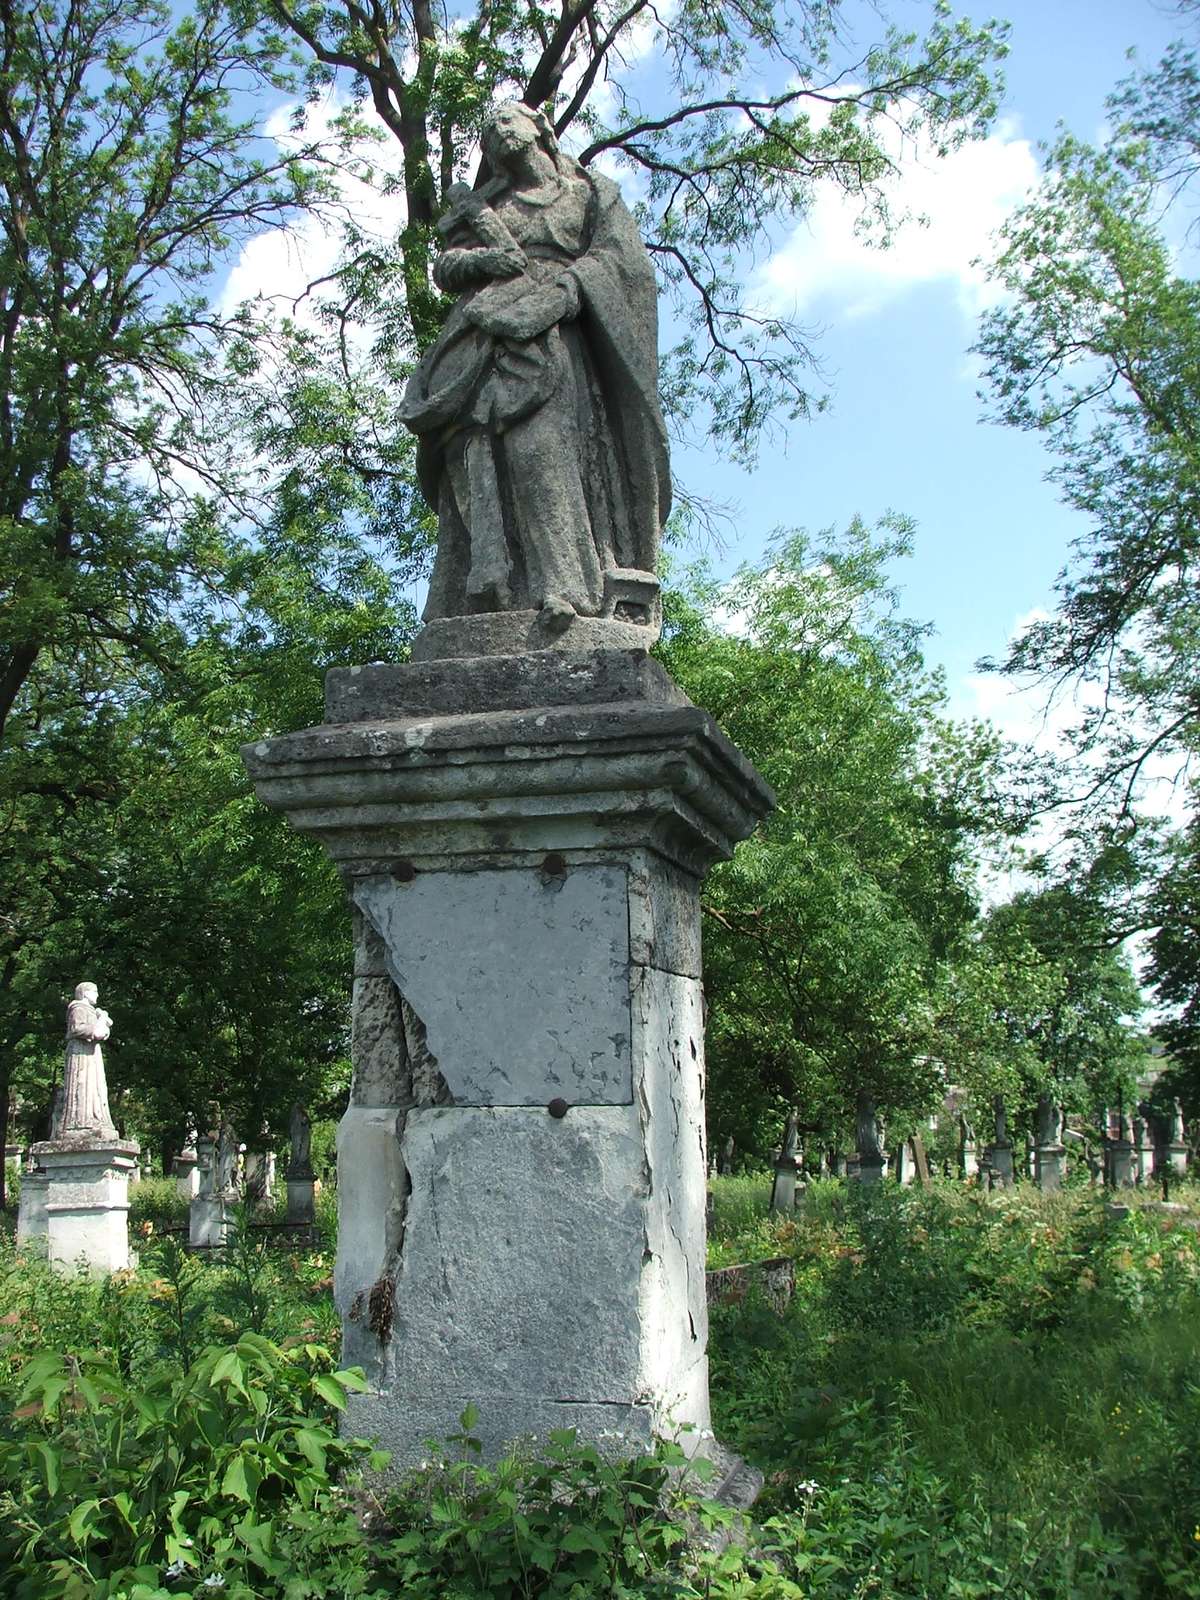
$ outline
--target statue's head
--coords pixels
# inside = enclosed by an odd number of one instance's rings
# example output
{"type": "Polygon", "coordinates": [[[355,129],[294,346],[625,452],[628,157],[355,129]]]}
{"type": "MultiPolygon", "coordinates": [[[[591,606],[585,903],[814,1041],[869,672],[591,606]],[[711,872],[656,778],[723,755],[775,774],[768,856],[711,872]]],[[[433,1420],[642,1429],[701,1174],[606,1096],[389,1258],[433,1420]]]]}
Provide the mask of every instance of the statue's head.
{"type": "Polygon", "coordinates": [[[493,107],[486,118],[481,139],[481,147],[485,166],[494,173],[506,165],[506,160],[536,145],[558,165],[559,149],[553,127],[545,114],[520,102],[508,101],[493,107]]]}
{"type": "Polygon", "coordinates": [[[94,1005],[98,999],[98,988],[93,982],[84,982],[77,985],[74,992],[74,999],[82,1000],[94,1005]]]}

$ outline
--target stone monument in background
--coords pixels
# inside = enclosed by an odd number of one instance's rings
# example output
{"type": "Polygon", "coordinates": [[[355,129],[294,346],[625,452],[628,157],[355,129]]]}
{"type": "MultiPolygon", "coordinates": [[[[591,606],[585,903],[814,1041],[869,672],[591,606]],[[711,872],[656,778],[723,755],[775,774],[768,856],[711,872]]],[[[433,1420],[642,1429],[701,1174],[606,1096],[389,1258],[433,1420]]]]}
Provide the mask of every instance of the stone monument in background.
{"type": "Polygon", "coordinates": [[[311,1121],[303,1106],[297,1103],[292,1107],[289,1123],[290,1149],[286,1178],[287,1188],[287,1222],[299,1226],[311,1226],[315,1221],[315,1177],[311,1156],[311,1121]]]}
{"type": "Polygon", "coordinates": [[[1007,1111],[1003,1095],[996,1094],[993,1100],[994,1130],[992,1142],[984,1149],[984,1164],[988,1170],[989,1182],[992,1187],[1012,1187],[1014,1180],[1013,1148],[1008,1131],[1007,1111]]]}
{"type": "Polygon", "coordinates": [[[61,1121],[50,1139],[30,1148],[38,1169],[45,1173],[45,1238],[49,1261],[65,1270],[80,1266],[97,1273],[119,1271],[130,1265],[128,1234],[128,1185],[141,1149],[135,1141],[121,1139],[111,1117],[102,1047],[111,1035],[111,1017],[99,1004],[97,985],[86,982],[78,984],[67,1010],[61,1121]]]}
{"type": "Polygon", "coordinates": [[[856,1123],[857,1181],[868,1184],[879,1183],[887,1173],[887,1156],[884,1147],[884,1126],[877,1114],[874,1100],[869,1091],[858,1091],[856,1106],[856,1123]]]}
{"type": "Polygon", "coordinates": [[[439,546],[425,619],[410,663],[331,671],[323,726],[244,747],[258,795],[322,845],[342,873],[354,911],[353,1090],[338,1138],[340,1220],[335,1292],[343,1319],[343,1358],[367,1368],[372,1391],[353,1400],[345,1425],[390,1449],[397,1470],[423,1457],[426,1439],[453,1433],[468,1402],[490,1454],[516,1436],[575,1426],[586,1441],[623,1433],[632,1447],[691,1425],[693,1443],[709,1428],[704,1263],[706,1180],[699,893],[703,875],[768,813],[774,797],[757,772],[647,654],[659,633],[657,547],[670,496],[666,440],[657,397],[655,274],[615,184],[567,158],[542,115],[516,104],[497,109],[484,135],[480,184],[453,193],[436,280],[458,298],[441,335],[414,373],[404,401],[425,494],[439,519],[439,546]]]}
{"type": "Polygon", "coordinates": [[[1061,1136],[1062,1124],[1061,1110],[1049,1093],[1043,1093],[1038,1098],[1036,1115],[1035,1174],[1039,1188],[1044,1192],[1056,1192],[1061,1188],[1065,1173],[1066,1147],[1061,1136]]]}

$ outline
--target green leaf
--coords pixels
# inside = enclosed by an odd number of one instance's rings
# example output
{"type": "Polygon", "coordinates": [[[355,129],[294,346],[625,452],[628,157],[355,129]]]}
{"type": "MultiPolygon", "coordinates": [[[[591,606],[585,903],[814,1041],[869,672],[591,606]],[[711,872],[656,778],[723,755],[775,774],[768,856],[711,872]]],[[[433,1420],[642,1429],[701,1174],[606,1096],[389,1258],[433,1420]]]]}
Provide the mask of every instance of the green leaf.
{"type": "Polygon", "coordinates": [[[333,1375],[324,1374],[316,1377],[313,1381],[313,1389],[331,1405],[339,1410],[345,1409],[346,1400],[346,1391],[341,1382],[333,1375]]]}

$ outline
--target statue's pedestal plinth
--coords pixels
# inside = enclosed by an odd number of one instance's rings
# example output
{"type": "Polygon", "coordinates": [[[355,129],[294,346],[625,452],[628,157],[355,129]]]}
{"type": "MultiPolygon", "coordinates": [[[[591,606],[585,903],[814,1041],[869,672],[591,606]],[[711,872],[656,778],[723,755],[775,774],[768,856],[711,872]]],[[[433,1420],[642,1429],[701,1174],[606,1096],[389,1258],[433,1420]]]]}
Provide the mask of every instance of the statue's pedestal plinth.
{"type": "Polygon", "coordinates": [[[67,1271],[81,1266],[98,1275],[123,1270],[131,1265],[128,1236],[129,1182],[141,1149],[136,1142],[116,1139],[94,1142],[65,1138],[34,1145],[31,1151],[46,1175],[46,1237],[49,1262],[67,1271]]]}
{"type": "Polygon", "coordinates": [[[1178,1143],[1166,1145],[1165,1152],[1166,1164],[1172,1174],[1179,1176],[1185,1176],[1188,1168],[1188,1148],[1186,1144],[1178,1143]]]}
{"type": "Polygon", "coordinates": [[[179,1197],[189,1204],[199,1191],[200,1181],[197,1155],[189,1150],[184,1150],[175,1156],[173,1162],[173,1172],[179,1197]]]}
{"type": "Polygon", "coordinates": [[[771,791],[715,726],[642,651],[604,651],[440,660],[329,673],[326,726],[245,747],[244,756],[260,797],[323,845],[342,873],[356,912],[352,1101],[339,1130],[339,1243],[334,1292],[343,1317],[343,1359],[366,1367],[373,1389],[352,1400],[345,1426],[378,1439],[400,1469],[425,1455],[425,1440],[458,1432],[458,1415],[471,1402],[489,1455],[513,1438],[571,1426],[593,1442],[623,1434],[633,1448],[682,1427],[709,1428],[704,1261],[706,1184],[699,891],[702,875],[771,809],[771,791]]]}
{"type": "Polygon", "coordinates": [[[859,1183],[866,1184],[877,1184],[882,1182],[887,1173],[887,1162],[886,1158],[878,1160],[860,1156],[856,1178],[859,1183]]]}
{"type": "Polygon", "coordinates": [[[978,1175],[979,1165],[976,1147],[973,1142],[967,1141],[960,1144],[958,1160],[960,1175],[965,1181],[974,1178],[978,1175]]]}
{"type": "Polygon", "coordinates": [[[1007,1142],[989,1144],[985,1149],[984,1155],[985,1165],[989,1168],[991,1185],[995,1187],[1012,1187],[1014,1182],[1014,1170],[1013,1147],[1007,1142]]]}
{"type": "Polygon", "coordinates": [[[1116,1140],[1109,1143],[1106,1153],[1106,1167],[1109,1186],[1113,1188],[1135,1187],[1136,1177],[1135,1152],[1132,1142],[1124,1140],[1116,1140]]]}
{"type": "Polygon", "coordinates": [[[1042,1192],[1056,1192],[1061,1189],[1065,1174],[1066,1147],[1060,1144],[1038,1145],[1035,1149],[1035,1179],[1042,1192]]]}
{"type": "Polygon", "coordinates": [[[301,1226],[310,1226],[315,1223],[315,1179],[311,1171],[307,1176],[301,1175],[295,1176],[290,1172],[286,1176],[287,1198],[286,1220],[290,1224],[301,1226]]]}

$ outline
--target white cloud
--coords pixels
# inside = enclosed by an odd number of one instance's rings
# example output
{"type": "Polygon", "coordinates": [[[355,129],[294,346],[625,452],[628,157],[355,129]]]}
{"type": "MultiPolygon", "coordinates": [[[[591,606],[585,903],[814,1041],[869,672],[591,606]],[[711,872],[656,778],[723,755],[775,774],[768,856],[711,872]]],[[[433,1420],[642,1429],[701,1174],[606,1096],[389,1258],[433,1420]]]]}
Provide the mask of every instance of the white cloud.
{"type": "Polygon", "coordinates": [[[971,317],[997,297],[975,260],[988,254],[992,235],[1037,182],[1039,171],[1034,149],[1007,118],[985,140],[969,142],[940,160],[927,141],[905,141],[898,132],[886,139],[899,173],[885,185],[893,210],[912,214],[888,247],[872,247],[855,229],[860,207],[851,199],[832,189],[821,193],[807,219],[758,271],[753,287],[757,300],[773,313],[786,314],[835,305],[845,314],[858,317],[876,313],[919,284],[950,284],[963,311],[971,317]]]}
{"type": "MultiPolygon", "coordinates": [[[[228,314],[245,301],[265,296],[280,302],[299,299],[308,284],[333,270],[341,251],[341,229],[336,213],[323,217],[309,213],[287,228],[265,231],[246,242],[230,271],[218,301],[222,313],[228,314]]],[[[402,159],[399,143],[391,138],[381,142],[369,141],[353,154],[374,169],[376,181],[370,184],[344,170],[336,175],[336,207],[351,216],[359,229],[383,242],[393,239],[404,223],[403,193],[384,194],[379,178],[400,171],[402,159]]],[[[322,103],[309,108],[302,133],[296,135],[291,126],[295,104],[283,105],[272,114],[262,130],[284,151],[312,143],[329,146],[331,156],[336,140],[331,126],[344,104],[344,98],[335,94],[322,103]]],[[[312,312],[302,301],[295,314],[300,321],[312,312]]]]}

